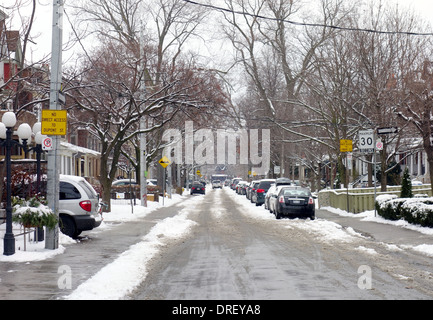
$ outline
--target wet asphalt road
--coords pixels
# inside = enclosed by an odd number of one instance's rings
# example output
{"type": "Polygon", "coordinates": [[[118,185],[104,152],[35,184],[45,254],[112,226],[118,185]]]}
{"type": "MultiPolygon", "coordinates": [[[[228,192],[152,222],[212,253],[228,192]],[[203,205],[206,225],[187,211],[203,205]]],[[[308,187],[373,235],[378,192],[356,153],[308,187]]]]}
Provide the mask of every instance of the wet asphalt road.
{"type": "Polygon", "coordinates": [[[209,192],[203,202],[191,210],[189,218],[199,223],[191,236],[167,248],[158,260],[152,262],[150,271],[142,285],[129,296],[130,299],[210,299],[237,300],[252,299],[256,300],[303,299],[431,299],[433,295],[432,258],[402,250],[395,250],[395,243],[407,245],[408,241],[417,240],[412,243],[433,243],[430,238],[426,239],[415,232],[389,226],[362,222],[352,218],[342,219],[325,211],[318,211],[318,222],[323,219],[340,220],[343,226],[349,226],[362,235],[349,242],[330,242],[320,240],[302,227],[304,220],[256,220],[245,214],[245,207],[238,206],[233,197],[228,197],[226,193],[233,191],[227,189],[209,192]],[[364,273],[360,267],[367,267],[371,272],[371,289],[359,282],[364,273]],[[375,250],[375,254],[364,253],[355,248],[367,248],[375,250]],[[393,234],[399,239],[392,239],[393,234]]]}
{"type": "MultiPolygon", "coordinates": [[[[201,197],[196,206],[190,207],[188,218],[199,223],[187,237],[167,243],[157,258],[150,261],[146,278],[126,299],[160,300],[165,299],[211,300],[278,299],[431,299],[433,295],[432,258],[410,250],[403,250],[407,245],[433,244],[432,237],[397,227],[341,217],[326,211],[318,211],[316,222],[330,220],[352,229],[363,235],[349,242],[329,242],[306,230],[304,220],[253,219],[248,214],[248,208],[239,206],[230,189],[210,190],[205,196],[195,195],[191,197],[201,197]],[[371,288],[360,288],[360,280],[363,275],[359,269],[364,266],[371,270],[371,288]],[[375,254],[365,253],[356,249],[361,247],[374,250],[375,254]]],[[[180,203],[175,206],[156,210],[138,221],[125,223],[103,232],[93,231],[79,243],[67,246],[65,253],[44,261],[27,263],[0,263],[0,300],[25,299],[49,300],[63,298],[147,234],[154,225],[167,217],[171,217],[186,208],[180,203]],[[73,274],[72,290],[58,289],[59,266],[69,265],[73,274]]]]}

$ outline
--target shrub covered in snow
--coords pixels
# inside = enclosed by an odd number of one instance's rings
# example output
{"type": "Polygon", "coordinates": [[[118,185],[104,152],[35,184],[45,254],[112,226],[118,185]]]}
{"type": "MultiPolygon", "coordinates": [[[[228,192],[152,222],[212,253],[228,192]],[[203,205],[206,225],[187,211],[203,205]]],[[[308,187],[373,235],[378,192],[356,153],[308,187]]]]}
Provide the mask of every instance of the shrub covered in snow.
{"type": "Polygon", "coordinates": [[[376,208],[379,215],[388,220],[398,220],[402,219],[412,224],[416,224],[425,227],[433,227],[433,198],[408,198],[385,197],[381,198],[378,198],[376,202],[376,208]]]}
{"type": "Polygon", "coordinates": [[[23,199],[16,197],[12,197],[13,213],[13,222],[19,223],[25,227],[41,227],[45,226],[50,229],[55,228],[58,222],[57,216],[55,215],[49,207],[45,205],[45,201],[37,197],[34,197],[28,200],[23,199]]]}

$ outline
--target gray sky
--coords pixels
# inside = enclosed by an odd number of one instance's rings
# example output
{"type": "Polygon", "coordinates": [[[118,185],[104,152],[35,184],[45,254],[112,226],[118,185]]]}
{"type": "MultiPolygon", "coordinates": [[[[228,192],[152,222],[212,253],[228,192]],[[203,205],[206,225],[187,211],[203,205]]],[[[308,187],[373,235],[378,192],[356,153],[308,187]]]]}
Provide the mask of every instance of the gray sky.
{"type": "MultiPolygon", "coordinates": [[[[37,45],[31,45],[31,52],[29,52],[27,58],[36,61],[51,51],[52,8],[53,4],[53,0],[39,0],[38,2],[40,5],[37,10],[37,16],[32,35],[37,37],[35,41],[37,45]]],[[[409,8],[418,13],[433,25],[433,0],[383,0],[384,2],[397,3],[403,7],[401,8],[409,8]]],[[[18,29],[20,28],[21,18],[16,14],[11,17],[14,28],[18,29]]],[[[66,41],[71,31],[68,21],[65,16],[64,25],[64,36],[66,41]]],[[[0,0],[0,4],[2,8],[14,5],[17,0],[0,0]]],[[[29,9],[23,9],[20,13],[24,16],[28,15],[29,9]]],[[[31,1],[27,0],[21,0],[24,4],[27,3],[27,8],[30,8],[31,1]]],[[[66,52],[64,55],[64,60],[71,56],[72,52],[66,52]]],[[[8,14],[8,9],[4,11],[8,14]]],[[[72,0],[66,0],[66,2],[72,0]]]]}

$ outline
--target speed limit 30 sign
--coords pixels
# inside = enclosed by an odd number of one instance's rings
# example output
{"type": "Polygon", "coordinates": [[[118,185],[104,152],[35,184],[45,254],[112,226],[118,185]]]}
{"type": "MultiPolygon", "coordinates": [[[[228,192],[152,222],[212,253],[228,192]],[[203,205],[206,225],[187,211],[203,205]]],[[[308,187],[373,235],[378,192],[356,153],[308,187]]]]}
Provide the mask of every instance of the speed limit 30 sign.
{"type": "Polygon", "coordinates": [[[365,130],[363,131],[359,131],[359,142],[358,146],[360,151],[363,152],[369,153],[373,153],[374,151],[375,146],[374,145],[375,141],[374,136],[374,131],[372,130],[365,130]]]}

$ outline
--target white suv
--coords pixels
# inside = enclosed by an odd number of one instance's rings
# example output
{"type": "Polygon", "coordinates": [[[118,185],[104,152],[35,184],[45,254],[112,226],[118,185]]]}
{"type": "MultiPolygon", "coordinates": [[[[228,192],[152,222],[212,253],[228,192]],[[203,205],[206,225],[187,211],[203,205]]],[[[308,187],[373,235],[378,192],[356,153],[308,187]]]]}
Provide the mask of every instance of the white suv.
{"type": "Polygon", "coordinates": [[[65,234],[73,238],[76,238],[84,231],[92,230],[100,225],[102,221],[102,217],[98,214],[99,204],[99,198],[97,193],[91,185],[82,177],[67,175],[60,175],[59,209],[60,224],[60,230],[65,234]]]}

